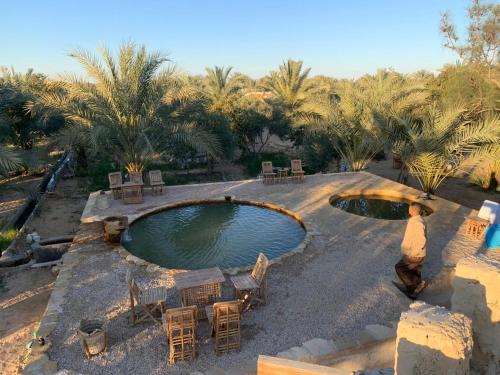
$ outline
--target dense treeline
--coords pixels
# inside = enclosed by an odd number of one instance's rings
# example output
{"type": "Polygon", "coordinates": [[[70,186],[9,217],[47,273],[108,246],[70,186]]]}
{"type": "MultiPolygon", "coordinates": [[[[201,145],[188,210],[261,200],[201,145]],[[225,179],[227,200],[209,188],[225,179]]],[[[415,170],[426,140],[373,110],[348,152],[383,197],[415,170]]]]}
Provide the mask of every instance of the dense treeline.
{"type": "Polygon", "coordinates": [[[440,25],[448,46],[457,52],[462,62],[443,67],[437,75],[422,71],[404,75],[392,70],[379,70],[374,74],[352,80],[310,75],[310,69],[300,61],[289,59],[263,78],[253,79],[228,67],[207,68],[205,75],[191,76],[178,72],[166,56],[131,43],[122,44],[116,53],[102,47],[96,55],[78,49],[71,54],[86,70],[86,79],[70,75],[53,80],[42,74],[32,72],[22,73],[4,67],[0,81],[0,149],[0,172],[14,171],[21,162],[14,149],[30,149],[37,141],[46,141],[51,149],[74,150],[82,167],[105,160],[110,170],[142,171],[153,164],[179,167],[201,158],[211,170],[219,160],[260,160],[258,156],[278,139],[288,142],[287,152],[303,158],[309,172],[325,171],[333,164],[340,169],[361,170],[374,158],[393,155],[402,161],[400,178],[403,183],[409,173],[417,178],[426,192],[433,193],[443,179],[461,169],[479,163],[486,164],[493,175],[500,172],[499,71],[498,22],[500,6],[484,4],[474,0],[470,10],[471,24],[469,41],[461,45],[446,13],[440,25]]]}

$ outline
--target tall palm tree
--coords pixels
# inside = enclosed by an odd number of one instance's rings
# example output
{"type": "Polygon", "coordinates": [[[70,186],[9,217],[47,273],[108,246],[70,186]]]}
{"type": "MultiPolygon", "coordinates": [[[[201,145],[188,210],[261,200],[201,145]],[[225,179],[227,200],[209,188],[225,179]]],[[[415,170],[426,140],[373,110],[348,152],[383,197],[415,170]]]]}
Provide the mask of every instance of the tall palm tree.
{"type": "Polygon", "coordinates": [[[375,121],[370,111],[365,107],[364,103],[358,100],[361,94],[358,87],[352,84],[345,84],[340,98],[333,97],[325,98],[321,104],[320,116],[319,120],[309,122],[308,130],[316,133],[320,133],[325,137],[329,139],[333,147],[338,154],[348,165],[349,170],[354,171],[359,171],[365,168],[367,164],[371,161],[375,154],[381,150],[383,145],[379,137],[375,121]]]}
{"type": "Polygon", "coordinates": [[[304,118],[315,117],[315,113],[313,109],[307,107],[309,97],[308,92],[311,88],[306,84],[306,80],[310,72],[310,68],[303,69],[303,62],[290,59],[280,65],[278,71],[271,71],[268,76],[264,78],[263,83],[264,87],[269,90],[284,108],[285,115],[294,123],[300,123],[304,118]]]}
{"type": "Polygon", "coordinates": [[[395,144],[395,149],[401,157],[404,166],[408,168],[409,173],[417,179],[429,198],[446,178],[466,165],[489,158],[500,160],[500,115],[491,115],[479,120],[472,118],[470,112],[464,107],[450,107],[443,111],[433,106],[425,118],[419,121],[409,118],[400,120],[400,128],[399,139],[395,144]]]}
{"type": "Polygon", "coordinates": [[[37,97],[41,93],[48,90],[49,84],[44,75],[35,73],[30,69],[25,73],[16,72],[13,68],[9,69],[3,66],[0,70],[1,74],[0,79],[0,120],[6,125],[2,130],[10,139],[12,143],[24,149],[31,149],[34,144],[35,138],[41,133],[40,118],[27,113],[25,107],[27,103],[37,97]]]}
{"type": "Polygon", "coordinates": [[[170,60],[158,52],[148,53],[144,46],[137,47],[133,42],[121,44],[116,59],[107,48],[99,49],[100,58],[84,50],[76,50],[70,55],[82,65],[91,80],[87,81],[74,76],[66,76],[60,84],[65,93],[42,95],[39,101],[29,108],[35,112],[40,109],[50,110],[62,113],[71,127],[80,132],[82,127],[89,129],[88,135],[93,147],[109,153],[118,164],[124,166],[127,171],[142,171],[147,163],[153,159],[171,151],[175,143],[182,142],[212,156],[218,156],[220,148],[219,142],[213,134],[200,129],[193,123],[174,122],[165,109],[173,100],[172,94],[180,92],[173,68],[162,68],[170,60]]]}
{"type": "Polygon", "coordinates": [[[232,70],[232,67],[220,67],[216,66],[213,68],[206,68],[207,75],[206,78],[206,94],[210,102],[209,106],[211,111],[229,112],[232,101],[235,99],[235,95],[239,88],[234,84],[235,82],[231,79],[230,74],[232,70]]]}

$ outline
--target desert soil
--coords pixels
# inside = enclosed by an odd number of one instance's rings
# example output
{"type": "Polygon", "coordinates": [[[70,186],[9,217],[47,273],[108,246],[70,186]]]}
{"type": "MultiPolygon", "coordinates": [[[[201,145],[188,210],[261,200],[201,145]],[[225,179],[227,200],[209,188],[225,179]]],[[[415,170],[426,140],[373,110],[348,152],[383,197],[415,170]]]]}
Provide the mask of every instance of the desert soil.
{"type": "MultiPolygon", "coordinates": [[[[22,363],[21,359],[25,352],[25,345],[31,339],[37,324],[45,309],[52,290],[55,277],[51,273],[50,269],[31,269],[25,266],[8,268],[0,268],[0,359],[0,374],[16,374],[22,363]]],[[[54,194],[48,195],[42,203],[39,213],[35,215],[29,226],[30,231],[36,231],[40,234],[42,239],[50,237],[71,234],[78,229],[80,216],[85,204],[87,195],[80,192],[78,186],[78,179],[60,181],[54,194]]],[[[10,198],[14,200],[21,196],[11,193],[10,198]]],[[[8,203],[8,198],[2,195],[2,203],[8,203]]],[[[28,246],[21,242],[20,246],[28,246]]]]}
{"type": "Polygon", "coordinates": [[[43,177],[23,176],[19,176],[17,177],[0,181],[0,227],[15,213],[17,208],[23,204],[27,196],[34,191],[43,177]]]}

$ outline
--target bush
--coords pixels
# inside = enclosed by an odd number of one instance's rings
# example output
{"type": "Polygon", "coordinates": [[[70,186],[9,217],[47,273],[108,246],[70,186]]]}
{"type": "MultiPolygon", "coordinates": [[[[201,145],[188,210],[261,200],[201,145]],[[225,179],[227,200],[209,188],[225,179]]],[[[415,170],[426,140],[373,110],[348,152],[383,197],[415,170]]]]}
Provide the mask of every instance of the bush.
{"type": "Polygon", "coordinates": [[[17,235],[18,231],[15,229],[9,229],[3,232],[0,232],[0,254],[7,249],[10,244],[15,238],[17,235]]]}
{"type": "Polygon", "coordinates": [[[77,167],[74,174],[78,177],[86,177],[86,181],[83,185],[83,190],[86,192],[91,192],[99,190],[108,190],[109,186],[108,173],[116,171],[116,168],[110,160],[100,160],[94,165],[85,168],[77,167]]]}

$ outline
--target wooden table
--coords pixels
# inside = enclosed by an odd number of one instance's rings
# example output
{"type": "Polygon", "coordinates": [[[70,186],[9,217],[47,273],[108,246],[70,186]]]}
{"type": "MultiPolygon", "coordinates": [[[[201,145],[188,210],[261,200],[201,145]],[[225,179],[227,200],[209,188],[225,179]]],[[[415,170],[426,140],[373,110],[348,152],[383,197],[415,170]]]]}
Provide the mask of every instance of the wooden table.
{"type": "Polygon", "coordinates": [[[122,198],[124,203],[126,204],[143,203],[143,188],[144,184],[136,182],[126,182],[121,185],[122,198]]]}
{"type": "Polygon", "coordinates": [[[181,295],[181,302],[183,306],[187,306],[196,305],[198,308],[198,319],[206,319],[205,306],[210,305],[220,300],[221,296],[221,285],[225,280],[225,278],[218,266],[213,268],[189,271],[175,274],[174,279],[176,285],[176,289],[180,291],[181,295]]]}
{"type": "Polygon", "coordinates": [[[277,179],[278,183],[286,183],[287,181],[288,173],[290,169],[291,168],[285,167],[275,167],[274,170],[276,170],[277,174],[277,179]]]}

